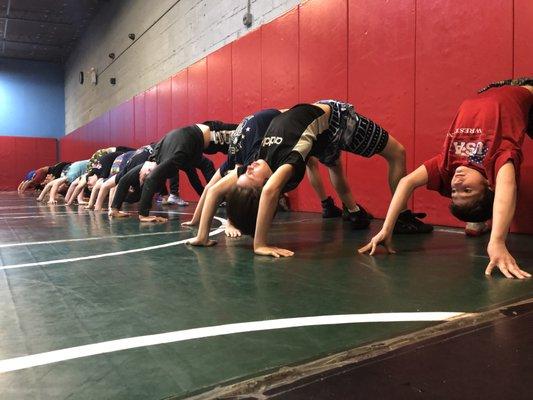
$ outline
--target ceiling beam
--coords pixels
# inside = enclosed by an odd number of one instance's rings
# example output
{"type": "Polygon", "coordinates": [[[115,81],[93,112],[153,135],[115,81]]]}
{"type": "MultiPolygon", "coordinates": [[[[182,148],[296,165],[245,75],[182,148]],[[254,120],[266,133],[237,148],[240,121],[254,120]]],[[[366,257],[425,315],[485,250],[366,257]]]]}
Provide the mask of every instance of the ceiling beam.
{"type": "Polygon", "coordinates": [[[8,21],[12,21],[27,22],[43,24],[50,24],[64,26],[68,26],[70,27],[74,25],[72,23],[58,22],[51,21],[47,20],[43,20],[24,18],[19,18],[9,17],[9,15],[5,16],[7,17],[0,17],[0,21],[2,19],[6,20],[6,27],[8,21]]]}
{"type": "MultiPolygon", "coordinates": [[[[6,18],[4,26],[4,31],[3,38],[5,39],[7,35],[8,18],[7,20],[6,18]]],[[[6,17],[9,17],[10,10],[11,4],[11,0],[8,0],[6,11],[6,17]]],[[[4,40],[2,47],[2,52],[4,55],[5,51],[5,48],[6,44],[4,40]]]]}
{"type": "Polygon", "coordinates": [[[9,43],[18,44],[31,45],[41,47],[47,47],[47,48],[63,50],[65,46],[51,45],[44,43],[28,42],[22,41],[18,41],[2,39],[2,41],[5,47],[6,42],[8,45],[9,43]]]}

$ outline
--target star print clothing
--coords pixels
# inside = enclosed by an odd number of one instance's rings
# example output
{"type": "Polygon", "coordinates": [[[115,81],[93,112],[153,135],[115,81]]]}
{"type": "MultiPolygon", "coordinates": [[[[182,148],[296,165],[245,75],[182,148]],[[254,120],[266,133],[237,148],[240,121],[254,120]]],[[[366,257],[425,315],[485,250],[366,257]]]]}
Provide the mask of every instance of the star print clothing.
{"type": "Polygon", "coordinates": [[[252,115],[245,117],[234,132],[231,134],[230,139],[227,159],[220,167],[220,172],[223,177],[229,171],[235,168],[236,165],[241,165],[244,169],[255,159],[266,131],[274,117],[278,116],[282,112],[274,109],[266,109],[252,115]]]}
{"type": "Polygon", "coordinates": [[[533,94],[528,90],[519,86],[503,86],[486,91],[466,100],[462,103],[447,135],[441,153],[424,163],[428,173],[427,189],[437,191],[447,198],[451,196],[451,181],[457,167],[466,166],[477,170],[487,178],[490,186],[494,187],[496,177],[499,170],[506,162],[511,161],[515,166],[517,183],[519,179],[520,167],[523,157],[521,148],[528,125],[528,116],[533,107],[533,94]]]}
{"type": "Polygon", "coordinates": [[[203,153],[208,154],[213,154],[220,153],[227,154],[230,141],[230,137],[232,133],[236,130],[238,125],[230,123],[225,123],[221,121],[205,121],[200,124],[209,126],[210,132],[210,141],[205,149],[204,147],[203,153]]]}
{"type": "Polygon", "coordinates": [[[309,104],[299,104],[273,118],[261,143],[258,158],[266,161],[273,172],[283,165],[288,163],[294,167],[294,173],[282,191],[286,192],[292,190],[298,186],[305,174],[306,163],[317,137],[329,127],[328,121],[329,117],[322,108],[309,104]]]}
{"type": "Polygon", "coordinates": [[[329,121],[329,128],[319,136],[316,145],[316,154],[320,161],[327,166],[334,166],[340,155],[341,150],[345,151],[368,158],[383,151],[388,141],[389,133],[373,121],[360,114],[355,112],[353,105],[333,100],[322,100],[317,103],[330,105],[331,113],[329,121]]]}

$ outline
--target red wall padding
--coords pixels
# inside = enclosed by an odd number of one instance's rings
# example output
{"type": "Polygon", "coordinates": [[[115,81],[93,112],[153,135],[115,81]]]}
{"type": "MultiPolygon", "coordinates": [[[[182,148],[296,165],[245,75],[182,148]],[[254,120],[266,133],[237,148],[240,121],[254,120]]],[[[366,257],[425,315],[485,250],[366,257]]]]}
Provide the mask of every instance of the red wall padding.
{"type": "MultiPolygon", "coordinates": [[[[528,0],[473,0],[461,3],[454,0],[410,1],[377,0],[370,2],[355,0],[308,0],[286,14],[238,39],[61,139],[61,158],[87,158],[97,147],[109,144],[138,146],[157,140],[170,129],[209,119],[238,121],[244,116],[267,107],[285,108],[300,102],[311,102],[325,97],[351,101],[357,111],[378,122],[403,144],[407,151],[407,168],[411,171],[440,150],[445,134],[461,101],[489,82],[510,77],[533,74],[533,42],[533,3],[528,0]]],[[[377,157],[365,159],[351,155],[342,155],[350,184],[357,199],[379,217],[384,217],[390,199],[385,162],[377,157]]],[[[533,144],[526,138],[519,207],[513,230],[533,233],[533,209],[525,206],[533,201],[533,144]]],[[[461,226],[447,211],[448,200],[420,188],[411,203],[415,210],[428,212],[431,223],[461,226]]],[[[319,203],[308,182],[304,181],[290,196],[293,209],[319,211],[319,203]]],[[[197,199],[183,173],[180,182],[181,194],[188,199],[197,199]]],[[[321,168],[329,192],[333,193],[326,170],[321,168]]],[[[217,166],[223,159],[221,155],[212,158],[217,166]]]]}
{"type": "Polygon", "coordinates": [[[237,40],[231,44],[232,48],[232,62],[233,118],[237,121],[248,115],[262,108],[261,99],[261,29],[258,29],[237,40]]]}
{"type": "MultiPolygon", "coordinates": [[[[372,2],[349,1],[348,62],[348,101],[355,105],[357,111],[378,123],[404,145],[408,170],[412,170],[414,162],[414,115],[413,111],[415,79],[414,73],[415,57],[414,51],[415,39],[415,0],[404,1],[390,8],[388,0],[380,0],[372,2]],[[377,56],[375,43],[381,43],[377,56]]],[[[387,177],[387,164],[380,156],[367,159],[348,154],[347,171],[357,201],[369,206],[376,215],[385,215],[391,197],[387,177]]]]}
{"type": "MultiPolygon", "coordinates": [[[[471,2],[458,2],[446,0],[438,0],[429,2],[421,1],[417,2],[416,40],[415,165],[419,165],[440,150],[444,137],[458,107],[463,99],[490,82],[512,76],[513,72],[513,29],[512,3],[498,0],[487,0],[471,2]],[[477,4],[476,13],[469,7],[477,4]]],[[[449,225],[464,225],[452,217],[448,210],[449,200],[424,189],[417,192],[415,196],[415,208],[427,211],[431,222],[449,225]]]]}
{"type": "Polygon", "coordinates": [[[48,138],[18,137],[0,136],[0,190],[15,190],[23,179],[27,172],[47,165],[54,165],[57,161],[57,140],[48,138]]]}
{"type": "MultiPolygon", "coordinates": [[[[531,39],[533,36],[533,3],[529,0],[515,0],[514,17],[514,72],[515,76],[533,76],[533,42],[531,39]]],[[[519,199],[514,223],[512,229],[518,232],[533,232],[533,183],[533,141],[527,137],[523,147],[524,157],[524,161],[522,165],[519,199]]]]}

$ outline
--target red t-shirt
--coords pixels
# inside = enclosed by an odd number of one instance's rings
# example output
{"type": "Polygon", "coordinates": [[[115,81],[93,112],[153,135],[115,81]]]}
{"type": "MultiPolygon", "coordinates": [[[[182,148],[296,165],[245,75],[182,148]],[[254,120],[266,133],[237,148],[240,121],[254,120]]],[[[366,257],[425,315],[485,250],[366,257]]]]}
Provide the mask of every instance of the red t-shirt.
{"type": "Polygon", "coordinates": [[[46,166],[40,168],[35,171],[35,174],[29,187],[34,187],[39,185],[45,180],[46,176],[48,173],[49,168],[50,167],[46,166]]]}
{"type": "Polygon", "coordinates": [[[488,179],[490,186],[494,187],[497,172],[507,161],[511,160],[515,166],[517,182],[519,177],[520,166],[522,161],[522,152],[521,148],[528,126],[528,116],[533,104],[533,94],[525,88],[518,86],[505,86],[498,88],[494,88],[464,101],[461,105],[448,133],[440,154],[424,162],[428,175],[427,189],[436,191],[447,197],[451,196],[451,181],[457,167],[464,165],[479,171],[488,179]]]}

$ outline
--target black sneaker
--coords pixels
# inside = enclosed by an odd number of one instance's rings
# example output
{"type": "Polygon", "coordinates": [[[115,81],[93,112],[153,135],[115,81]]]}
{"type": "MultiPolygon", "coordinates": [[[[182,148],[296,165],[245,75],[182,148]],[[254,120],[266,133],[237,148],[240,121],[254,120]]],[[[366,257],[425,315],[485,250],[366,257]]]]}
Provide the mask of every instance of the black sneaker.
{"type": "Polygon", "coordinates": [[[335,205],[333,200],[330,195],[326,200],[321,201],[322,207],[322,218],[326,219],[329,218],[336,218],[342,216],[343,213],[341,209],[336,206],[335,205]]]}
{"type": "MultiPolygon", "coordinates": [[[[350,213],[347,208],[345,204],[343,202],[343,209],[342,213],[343,219],[347,221],[348,220],[350,219],[349,214],[350,216],[350,213]]],[[[374,216],[370,213],[360,204],[356,203],[356,204],[359,208],[361,210],[365,213],[370,220],[374,220],[374,216]]]]}
{"type": "Polygon", "coordinates": [[[428,224],[423,223],[420,219],[425,218],[427,214],[423,213],[414,213],[410,210],[406,210],[401,213],[400,214],[394,228],[393,233],[398,234],[408,234],[425,233],[429,233],[433,231],[433,226],[428,224]]]}
{"type": "Polygon", "coordinates": [[[368,228],[371,221],[370,215],[361,207],[360,207],[359,211],[353,212],[348,212],[346,220],[350,222],[352,229],[358,230],[368,228]]]}

